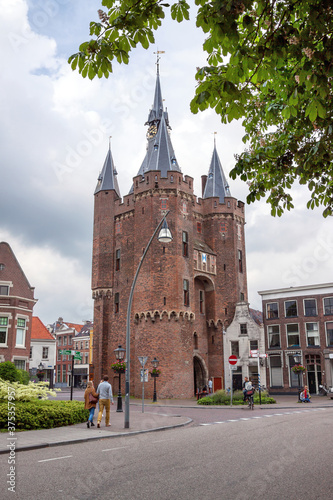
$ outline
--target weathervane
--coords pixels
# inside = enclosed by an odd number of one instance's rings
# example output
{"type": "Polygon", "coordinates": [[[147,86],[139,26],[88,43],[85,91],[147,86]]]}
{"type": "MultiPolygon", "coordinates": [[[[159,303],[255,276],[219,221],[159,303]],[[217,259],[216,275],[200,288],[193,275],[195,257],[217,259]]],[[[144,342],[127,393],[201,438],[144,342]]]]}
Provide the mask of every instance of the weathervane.
{"type": "Polygon", "coordinates": [[[213,132],[214,138],[214,146],[216,146],[216,138],[217,132],[213,132]]]}
{"type": "Polygon", "coordinates": [[[161,56],[160,58],[159,54],[164,54],[165,52],[166,51],[161,51],[157,50],[157,51],[153,53],[157,55],[156,61],[157,69],[157,74],[159,74],[159,63],[161,56]]]}

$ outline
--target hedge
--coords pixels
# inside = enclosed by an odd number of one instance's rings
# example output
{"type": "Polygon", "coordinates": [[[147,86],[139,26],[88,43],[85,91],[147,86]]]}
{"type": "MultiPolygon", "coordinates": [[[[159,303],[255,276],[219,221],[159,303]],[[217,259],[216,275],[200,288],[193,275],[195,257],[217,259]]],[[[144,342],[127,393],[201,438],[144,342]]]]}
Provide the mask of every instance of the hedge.
{"type": "MultiPolygon", "coordinates": [[[[15,401],[15,427],[16,431],[39,429],[45,429],[70,425],[81,423],[87,421],[89,415],[89,411],[84,409],[84,403],[79,401],[62,401],[40,400],[26,402],[20,401],[15,401]]],[[[8,430],[8,402],[0,402],[0,430],[8,430]]]]}
{"type": "MultiPolygon", "coordinates": [[[[224,391],[225,390],[220,390],[211,395],[205,397],[198,400],[198,405],[230,405],[231,396],[224,391]]],[[[233,405],[244,405],[249,403],[243,401],[243,391],[235,391],[233,394],[233,399],[232,401],[233,405]]],[[[267,391],[262,391],[261,396],[261,404],[273,404],[277,402],[268,395],[267,391]]],[[[254,400],[254,404],[259,404],[259,393],[255,391],[254,400]]]]}

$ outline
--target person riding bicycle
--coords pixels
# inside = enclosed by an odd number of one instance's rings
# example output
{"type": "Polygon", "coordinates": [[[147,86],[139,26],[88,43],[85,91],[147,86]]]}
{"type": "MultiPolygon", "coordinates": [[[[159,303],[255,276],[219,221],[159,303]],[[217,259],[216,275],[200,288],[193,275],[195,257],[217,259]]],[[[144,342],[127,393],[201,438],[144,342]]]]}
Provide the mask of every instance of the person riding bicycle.
{"type": "Polygon", "coordinates": [[[244,397],[245,397],[244,401],[245,401],[250,398],[248,397],[251,396],[252,396],[254,392],[254,388],[252,384],[251,380],[246,380],[244,386],[244,397]]]}

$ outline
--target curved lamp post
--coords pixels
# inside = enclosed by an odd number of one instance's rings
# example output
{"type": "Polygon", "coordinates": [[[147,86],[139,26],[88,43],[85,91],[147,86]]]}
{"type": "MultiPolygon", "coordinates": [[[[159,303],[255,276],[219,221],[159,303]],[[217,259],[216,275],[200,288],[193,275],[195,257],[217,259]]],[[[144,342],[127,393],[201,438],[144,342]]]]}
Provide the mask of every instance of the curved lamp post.
{"type": "Polygon", "coordinates": [[[156,359],[156,356],[151,362],[153,366],[153,370],[151,374],[151,375],[154,379],[154,389],[153,398],[153,402],[157,402],[156,385],[156,378],[159,376],[157,372],[157,368],[159,363],[159,360],[156,359]]]}
{"type": "MultiPolygon", "coordinates": [[[[116,370],[118,371],[119,379],[118,393],[117,404],[117,412],[122,412],[122,405],[121,386],[121,374],[124,371],[120,370],[116,370]]],[[[125,353],[125,349],[120,346],[122,345],[119,345],[117,349],[114,350],[115,355],[117,362],[122,362],[124,358],[125,353]]]]}
{"type": "Polygon", "coordinates": [[[130,323],[131,309],[133,298],[134,290],[138,275],[145,257],[154,238],[157,232],[163,223],[163,227],[162,227],[158,237],[158,240],[163,243],[167,243],[172,241],[172,236],[170,231],[167,225],[166,218],[170,211],[168,210],[160,222],[157,226],[151,238],[148,243],[140,260],[131,288],[129,298],[127,311],[126,330],[126,363],[125,386],[125,415],[124,428],[129,428],[129,407],[130,385],[130,323]]]}

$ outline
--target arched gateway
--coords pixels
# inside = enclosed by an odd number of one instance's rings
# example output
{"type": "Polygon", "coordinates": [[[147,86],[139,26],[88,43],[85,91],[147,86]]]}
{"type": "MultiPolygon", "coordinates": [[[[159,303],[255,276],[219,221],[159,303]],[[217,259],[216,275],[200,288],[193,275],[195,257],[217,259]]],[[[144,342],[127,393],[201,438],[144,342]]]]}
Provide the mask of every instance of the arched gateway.
{"type": "Polygon", "coordinates": [[[204,362],[200,356],[196,355],[193,358],[194,381],[194,395],[198,394],[197,393],[197,390],[202,391],[203,387],[207,384],[208,376],[208,372],[204,362]]]}

